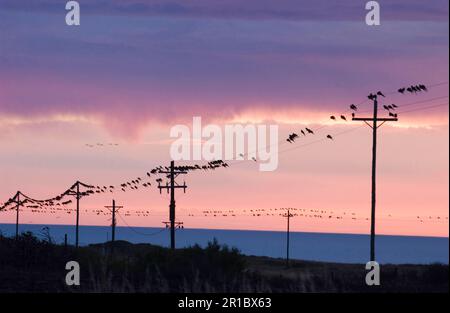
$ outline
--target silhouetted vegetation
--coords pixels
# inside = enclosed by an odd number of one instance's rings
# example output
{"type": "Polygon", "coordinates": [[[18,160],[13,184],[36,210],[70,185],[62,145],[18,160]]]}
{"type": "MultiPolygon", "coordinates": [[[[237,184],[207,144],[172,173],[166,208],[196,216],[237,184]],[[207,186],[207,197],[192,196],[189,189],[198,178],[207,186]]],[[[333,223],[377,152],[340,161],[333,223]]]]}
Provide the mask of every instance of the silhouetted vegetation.
{"type": "Polygon", "coordinates": [[[287,269],[283,260],[264,257],[243,256],[237,249],[221,245],[215,240],[203,248],[198,245],[173,251],[162,247],[146,244],[132,244],[124,241],[86,246],[77,249],[54,244],[49,234],[44,231],[40,239],[28,232],[21,234],[17,240],[0,235],[0,292],[375,292],[448,292],[448,265],[437,264],[427,265],[382,265],[381,287],[369,287],[364,284],[366,272],[363,264],[345,264],[299,261],[292,261],[291,266],[287,269]],[[66,263],[73,260],[79,262],[81,270],[81,286],[69,286],[65,285],[66,263]]]}

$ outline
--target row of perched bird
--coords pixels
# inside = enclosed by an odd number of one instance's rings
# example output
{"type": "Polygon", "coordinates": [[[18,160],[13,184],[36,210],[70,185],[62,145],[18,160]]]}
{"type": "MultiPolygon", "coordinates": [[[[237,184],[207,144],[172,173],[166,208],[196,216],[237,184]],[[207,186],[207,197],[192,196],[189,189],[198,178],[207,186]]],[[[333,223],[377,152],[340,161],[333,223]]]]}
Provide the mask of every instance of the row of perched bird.
{"type": "Polygon", "coordinates": [[[97,147],[112,146],[119,146],[119,144],[115,143],[100,143],[92,144],[86,143],[85,146],[91,148],[97,147]]]}
{"type": "MultiPolygon", "coordinates": [[[[412,85],[408,87],[405,87],[398,89],[398,92],[403,94],[406,90],[411,93],[416,93],[422,91],[426,91],[428,90],[426,86],[422,84],[417,85],[412,85]]],[[[389,116],[392,117],[397,118],[397,113],[394,112],[398,106],[394,104],[384,105],[383,108],[388,111],[389,116]]],[[[366,97],[370,100],[376,100],[378,96],[382,97],[386,97],[382,91],[378,91],[375,93],[371,93],[366,97]]],[[[298,134],[294,132],[288,135],[286,141],[292,144],[299,138],[298,134]]],[[[355,116],[355,114],[358,109],[357,105],[352,104],[348,107],[353,111],[351,114],[353,119],[355,116]]],[[[306,132],[302,129],[301,132],[303,135],[310,134],[315,134],[310,128],[305,128],[306,132]]],[[[343,114],[340,114],[339,118],[344,121],[347,121],[347,117],[343,114]]],[[[332,120],[337,121],[338,118],[334,115],[331,115],[330,118],[332,120]]],[[[329,133],[326,138],[333,140],[333,138],[329,133]]]]}
{"type": "MultiPolygon", "coordinates": [[[[71,208],[53,207],[47,209],[43,209],[33,205],[27,205],[26,208],[31,210],[27,211],[28,213],[47,214],[58,214],[65,213],[69,215],[76,212],[76,209],[71,208]]],[[[80,211],[85,214],[103,215],[107,216],[111,214],[111,212],[105,209],[81,209],[80,211]]],[[[132,211],[128,210],[123,214],[126,216],[149,217],[151,215],[149,210],[142,210],[132,211]]],[[[23,209],[20,211],[24,211],[23,209]]]]}
{"type": "MultiPolygon", "coordinates": [[[[235,209],[221,210],[214,209],[208,210],[203,210],[197,214],[191,213],[188,214],[189,217],[195,217],[199,216],[204,217],[236,217],[240,216],[261,217],[281,216],[286,217],[285,213],[289,211],[292,217],[296,216],[306,218],[329,219],[333,219],[340,220],[344,219],[359,220],[368,220],[368,217],[357,217],[355,212],[338,212],[338,214],[331,210],[319,209],[283,208],[269,208],[267,209],[255,209],[233,210],[235,209]]],[[[52,207],[45,209],[40,208],[35,205],[26,205],[25,207],[32,210],[26,211],[30,213],[53,214],[58,214],[65,213],[69,215],[77,211],[73,208],[59,207],[52,207]]],[[[148,217],[152,215],[150,211],[146,209],[142,210],[129,210],[123,211],[124,216],[148,217]]],[[[433,216],[417,216],[416,219],[421,222],[430,221],[443,222],[448,221],[448,217],[444,216],[433,216]]],[[[86,214],[90,214],[109,216],[111,213],[108,209],[81,209],[80,211],[86,214]]],[[[387,218],[394,218],[390,213],[387,218]]],[[[190,211],[195,211],[191,209],[190,211]]]]}
{"type": "Polygon", "coordinates": [[[391,117],[397,118],[398,117],[397,113],[395,113],[396,108],[398,108],[398,106],[394,104],[390,104],[392,105],[383,105],[383,107],[387,112],[388,110],[388,115],[391,117]]]}
{"type": "MultiPolygon", "coordinates": [[[[347,121],[347,119],[344,115],[340,115],[340,119],[345,120],[343,121],[347,121]]],[[[330,119],[335,120],[336,120],[336,118],[333,114],[332,116],[331,114],[330,119]]]]}
{"type": "Polygon", "coordinates": [[[403,87],[398,89],[398,92],[402,94],[406,93],[404,92],[406,91],[410,93],[415,93],[424,91],[427,92],[428,90],[426,86],[422,84],[418,84],[420,85],[412,85],[408,87],[403,87]]]}
{"type": "Polygon", "coordinates": [[[367,97],[369,100],[373,100],[377,99],[378,96],[386,97],[385,96],[381,91],[377,91],[379,92],[375,92],[377,93],[375,94],[370,93],[367,97]]]}
{"type": "MultiPolygon", "coordinates": [[[[293,212],[299,216],[321,216],[325,215],[330,216],[335,216],[335,212],[333,211],[322,209],[311,209],[289,208],[270,208],[266,209],[262,208],[263,209],[248,209],[238,210],[238,211],[251,216],[274,216],[281,215],[287,212],[293,212]]],[[[235,216],[237,215],[235,210],[222,210],[212,209],[210,210],[204,210],[200,212],[200,215],[205,216],[235,216]]],[[[343,215],[355,216],[357,214],[353,212],[342,212],[343,215]]],[[[195,216],[193,213],[191,216],[195,216]]]]}
{"type": "MultiPolygon", "coordinates": [[[[409,87],[405,87],[398,89],[398,92],[403,94],[406,90],[407,91],[411,93],[415,93],[421,91],[428,91],[427,87],[422,84],[418,84],[420,85],[413,85],[409,87]]],[[[397,117],[397,114],[393,112],[398,106],[395,104],[391,104],[389,105],[383,105],[383,108],[389,112],[389,116],[393,117],[397,117]]],[[[375,93],[370,93],[367,97],[368,99],[373,100],[377,99],[378,96],[385,97],[385,95],[380,91],[379,91],[375,93]]],[[[352,111],[352,118],[356,117],[355,116],[355,112],[359,109],[358,108],[354,103],[349,106],[352,111]]],[[[340,117],[341,120],[347,121],[347,120],[346,116],[342,114],[340,117]]],[[[336,116],[332,115],[329,118],[336,121],[337,120],[336,116]]]]}
{"type": "MultiPolygon", "coordinates": [[[[335,219],[340,220],[345,218],[344,216],[332,215],[315,214],[297,213],[291,213],[292,212],[289,213],[291,217],[297,217],[295,216],[307,218],[328,219],[335,219]]],[[[266,212],[258,213],[254,212],[256,213],[249,213],[243,216],[257,217],[274,217],[279,216],[286,217],[286,213],[274,213],[266,212]]],[[[201,216],[206,217],[233,217],[242,216],[234,213],[230,214],[224,213],[217,213],[207,214],[205,213],[201,216]]],[[[354,217],[350,217],[351,219],[355,220],[358,218],[354,217]]],[[[193,213],[188,216],[195,217],[193,213]]]]}
{"type": "MultiPolygon", "coordinates": [[[[285,140],[290,143],[294,143],[299,137],[299,134],[298,134],[294,132],[290,134],[289,134],[287,139],[285,140]]],[[[300,130],[300,134],[301,132],[302,136],[306,136],[310,134],[313,135],[315,134],[313,130],[307,127],[304,127],[306,128],[300,130]]]]}
{"type": "MultiPolygon", "coordinates": [[[[130,189],[133,190],[137,190],[141,187],[147,188],[151,186],[150,177],[156,175],[166,174],[170,171],[170,167],[164,166],[157,166],[146,173],[147,179],[145,180],[140,177],[120,184],[116,186],[112,185],[108,186],[95,186],[86,184],[78,181],[65,191],[55,197],[43,200],[31,198],[21,193],[22,199],[19,203],[21,205],[29,203],[41,208],[67,205],[73,202],[70,200],[59,202],[68,196],[79,196],[80,198],[94,194],[106,193],[107,192],[113,193],[117,188],[125,192],[130,189]],[[77,187],[79,192],[79,187],[83,187],[86,189],[77,193],[77,187]]],[[[189,172],[202,170],[203,171],[214,170],[221,167],[225,168],[229,166],[227,163],[220,160],[214,160],[202,165],[197,164],[188,166],[176,166],[174,171],[180,171],[189,172]]],[[[11,198],[0,206],[0,211],[17,204],[17,199],[11,198]]],[[[155,180],[158,182],[163,181],[159,178],[155,180]]]]}
{"type": "MultiPolygon", "coordinates": [[[[368,97],[369,99],[373,100],[377,98],[379,96],[385,97],[385,95],[380,91],[379,91],[374,94],[369,94],[368,97]]],[[[288,136],[289,137],[285,140],[290,143],[294,143],[296,138],[300,137],[295,133],[293,133],[288,136]]],[[[358,107],[354,104],[350,104],[349,109],[353,111],[351,114],[353,119],[355,117],[355,113],[358,109],[358,107]]],[[[344,114],[340,114],[339,119],[344,121],[348,121],[346,116],[344,114]]],[[[332,120],[337,121],[338,118],[334,115],[331,115],[330,118],[332,120]]],[[[393,109],[397,107],[395,104],[391,104],[393,105],[387,106],[391,109],[393,109]]],[[[333,141],[333,137],[329,134],[325,137],[333,141]]],[[[311,134],[314,134],[314,132],[306,127],[307,132],[311,134]]],[[[396,113],[389,112],[389,115],[397,117],[396,113]]],[[[306,136],[306,134],[302,129],[302,134],[306,136]]]]}

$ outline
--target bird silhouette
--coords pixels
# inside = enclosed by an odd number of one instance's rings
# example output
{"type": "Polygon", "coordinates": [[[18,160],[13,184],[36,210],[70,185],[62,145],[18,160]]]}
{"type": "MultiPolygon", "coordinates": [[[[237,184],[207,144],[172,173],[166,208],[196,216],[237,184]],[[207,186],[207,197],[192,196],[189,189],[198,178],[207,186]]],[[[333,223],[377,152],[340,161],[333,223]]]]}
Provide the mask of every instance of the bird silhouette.
{"type": "Polygon", "coordinates": [[[372,93],[368,95],[368,97],[367,95],[368,99],[373,100],[375,100],[377,96],[372,94],[372,93]]]}
{"type": "Polygon", "coordinates": [[[350,106],[350,110],[351,109],[355,111],[357,110],[357,106],[353,104],[351,104],[350,106]]]}
{"type": "Polygon", "coordinates": [[[340,118],[345,121],[347,121],[346,117],[343,115],[341,115],[340,118]]]}
{"type": "Polygon", "coordinates": [[[329,119],[336,120],[335,116],[334,117],[333,115],[329,117],[331,118],[329,119]]]}
{"type": "Polygon", "coordinates": [[[426,86],[422,84],[421,83],[418,87],[424,91],[428,91],[426,86]]]}
{"type": "Polygon", "coordinates": [[[297,137],[298,139],[298,134],[294,133],[290,134],[288,137],[288,139],[285,139],[289,142],[292,143],[294,142],[297,137]]]}
{"type": "Polygon", "coordinates": [[[386,96],[380,91],[379,92],[378,90],[377,95],[384,97],[386,96]]]}
{"type": "Polygon", "coordinates": [[[306,132],[305,134],[304,130],[301,130],[302,135],[305,136],[306,136],[306,132]]]}
{"type": "Polygon", "coordinates": [[[333,137],[331,135],[327,135],[327,138],[333,140],[333,137]]]}
{"type": "Polygon", "coordinates": [[[404,93],[406,89],[405,87],[401,87],[403,88],[399,88],[398,91],[399,93],[404,94],[404,93]]]}
{"type": "Polygon", "coordinates": [[[307,128],[305,128],[308,133],[313,134],[315,133],[311,130],[312,129],[307,128]]]}

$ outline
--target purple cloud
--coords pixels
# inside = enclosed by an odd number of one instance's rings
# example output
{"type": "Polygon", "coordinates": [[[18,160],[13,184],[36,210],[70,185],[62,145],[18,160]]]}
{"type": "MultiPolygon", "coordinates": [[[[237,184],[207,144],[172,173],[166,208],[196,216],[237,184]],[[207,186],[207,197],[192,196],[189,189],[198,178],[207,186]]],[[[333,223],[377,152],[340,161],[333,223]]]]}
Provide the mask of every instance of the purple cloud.
{"type": "MultiPolygon", "coordinates": [[[[278,110],[293,110],[322,112],[339,111],[350,103],[360,101],[372,90],[393,90],[400,84],[416,82],[430,83],[448,80],[448,22],[440,19],[436,10],[441,3],[443,13],[449,5],[440,1],[421,2],[409,1],[405,9],[398,1],[394,10],[415,21],[398,23],[388,21],[376,29],[368,27],[358,17],[355,21],[346,13],[346,21],[326,20],[325,16],[331,12],[324,1],[309,2],[302,7],[300,1],[258,1],[259,6],[253,1],[224,1],[215,3],[200,1],[165,2],[159,1],[81,1],[82,10],[94,13],[83,17],[81,26],[76,28],[66,27],[60,14],[43,14],[56,11],[64,1],[45,1],[27,6],[22,2],[0,0],[0,34],[2,41],[0,48],[0,114],[31,117],[59,114],[75,114],[96,117],[114,130],[131,134],[150,121],[172,122],[199,114],[207,118],[226,118],[250,110],[260,110],[269,113],[278,110]],[[281,17],[290,7],[292,16],[310,13],[308,21],[298,21],[293,17],[281,17]],[[163,3],[173,3],[163,8],[153,8],[163,3]],[[427,20],[433,13],[438,23],[427,20]],[[31,11],[24,19],[23,10],[31,11]],[[323,20],[315,20],[321,13],[323,20]]],[[[352,1],[342,5],[339,10],[359,7],[361,3],[352,1]]],[[[390,16],[387,4],[383,16],[390,16]]]]}
{"type": "MultiPolygon", "coordinates": [[[[360,21],[364,16],[365,12],[364,7],[366,1],[338,1],[334,2],[327,0],[304,1],[294,0],[248,0],[244,1],[238,0],[133,0],[126,1],[115,0],[79,0],[84,13],[91,14],[133,15],[154,16],[167,16],[205,18],[242,19],[270,19],[293,20],[315,20],[328,21],[345,20],[360,21]]],[[[437,20],[444,21],[448,20],[448,1],[444,0],[421,1],[417,0],[400,0],[394,1],[380,0],[384,20],[437,20]]],[[[9,10],[53,12],[60,12],[66,1],[62,0],[21,1],[9,0],[0,0],[0,9],[9,10]]]]}

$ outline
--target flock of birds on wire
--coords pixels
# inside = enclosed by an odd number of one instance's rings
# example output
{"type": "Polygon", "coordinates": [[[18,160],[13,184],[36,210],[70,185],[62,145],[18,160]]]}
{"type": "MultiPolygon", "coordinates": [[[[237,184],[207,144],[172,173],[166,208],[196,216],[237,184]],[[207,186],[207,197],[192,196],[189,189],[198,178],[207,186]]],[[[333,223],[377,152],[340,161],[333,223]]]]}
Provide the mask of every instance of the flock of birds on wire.
{"type": "MultiPolygon", "coordinates": [[[[119,189],[123,192],[152,187],[151,178],[157,175],[156,181],[159,185],[162,181],[161,174],[165,174],[168,179],[171,176],[166,174],[170,171],[170,167],[164,166],[157,166],[146,173],[143,177],[139,177],[116,185],[103,186],[86,184],[78,181],[65,191],[57,196],[49,199],[41,200],[32,198],[19,191],[16,195],[0,206],[0,211],[7,210],[14,210],[17,205],[24,205],[33,213],[45,213],[56,214],[62,212],[70,214],[76,210],[72,208],[67,208],[68,205],[73,203],[73,199],[67,199],[67,197],[74,196],[79,199],[83,197],[95,194],[108,193],[112,193],[119,189]],[[83,187],[85,190],[79,192],[79,187],[83,187]],[[22,197],[21,201],[18,197],[22,197]]],[[[336,215],[325,210],[311,210],[290,208],[291,216],[297,216],[313,218],[343,219],[346,216],[357,220],[355,213],[336,215]]],[[[193,165],[175,166],[174,170],[183,172],[206,171],[229,167],[229,164],[221,160],[215,160],[202,165],[197,164],[193,165]]],[[[264,216],[286,216],[278,211],[287,211],[283,208],[281,209],[265,209],[243,210],[242,213],[255,217],[264,216]]],[[[198,216],[213,217],[230,217],[241,216],[233,210],[224,211],[218,210],[205,210],[198,216]]],[[[292,144],[301,136],[315,135],[312,129],[305,127],[299,131],[299,134],[294,132],[289,135],[286,141],[292,144]]],[[[408,92],[412,94],[428,90],[425,85],[420,84],[400,88],[396,91],[401,94],[408,92]]],[[[151,215],[150,211],[146,210],[140,211],[125,211],[124,216],[140,216],[145,217],[151,215]]],[[[383,106],[390,117],[397,117],[395,110],[399,107],[393,104],[383,106]]],[[[92,213],[98,215],[109,215],[110,211],[102,209],[84,209],[85,213],[92,213]]],[[[448,220],[448,217],[425,217],[417,216],[417,219],[422,222],[433,219],[438,220],[448,220]]],[[[118,146],[118,143],[98,144],[85,144],[88,148],[110,146],[118,146]]],[[[331,115],[330,119],[336,121],[339,119],[343,121],[348,121],[347,117],[343,114],[338,115],[331,115]]],[[[375,100],[378,96],[386,97],[380,90],[374,94],[370,94],[366,97],[370,100],[375,100]]],[[[358,108],[357,104],[351,104],[349,107],[353,119],[356,115],[358,108]]],[[[333,140],[333,138],[329,133],[326,138],[333,140]]],[[[256,162],[256,158],[252,157],[252,160],[256,162]]],[[[191,213],[187,216],[196,216],[191,213]]],[[[244,157],[243,153],[239,156],[244,157]]]]}
{"type": "MultiPolygon", "coordinates": [[[[397,92],[401,94],[405,94],[405,92],[416,94],[423,91],[428,91],[428,88],[422,84],[412,85],[408,87],[403,87],[398,89],[397,92]]],[[[314,131],[309,128],[305,127],[303,130],[302,128],[298,134],[294,132],[288,135],[286,141],[292,144],[296,141],[296,139],[300,138],[300,134],[303,136],[314,135],[314,131]]],[[[387,111],[389,116],[393,118],[397,118],[398,116],[395,110],[399,107],[395,104],[390,104],[388,105],[383,105],[383,109],[387,111]]],[[[379,97],[379,96],[384,98],[386,97],[384,93],[379,91],[374,94],[370,93],[367,97],[368,99],[373,101],[379,97]]],[[[346,122],[349,120],[345,114],[340,114],[339,116],[335,115],[331,115],[330,119],[334,121],[341,120],[346,122]]],[[[352,112],[351,114],[352,118],[355,118],[359,107],[355,104],[350,104],[349,108],[352,112]]],[[[327,139],[334,140],[333,136],[327,133],[326,137],[327,139]]]]}
{"type": "MultiPolygon", "coordinates": [[[[150,178],[156,176],[156,182],[161,183],[162,181],[161,174],[165,174],[167,178],[171,175],[166,173],[170,171],[170,167],[164,166],[157,166],[146,173],[144,177],[138,177],[115,186],[111,185],[107,186],[93,185],[86,184],[78,181],[62,193],[55,197],[43,200],[35,199],[28,196],[20,192],[0,206],[0,211],[7,209],[15,209],[16,204],[22,205],[27,204],[31,206],[32,209],[37,209],[66,206],[74,201],[70,199],[66,200],[68,196],[73,196],[81,198],[95,194],[112,193],[116,190],[120,190],[124,192],[131,190],[137,190],[141,188],[149,188],[152,184],[150,178]],[[79,191],[79,187],[83,187],[84,191],[79,191]],[[22,196],[22,200],[18,198],[22,196]]],[[[215,160],[202,165],[191,165],[175,166],[174,171],[190,172],[199,171],[211,171],[220,168],[225,168],[229,166],[227,163],[221,160],[215,160]]]]}
{"type": "MultiPolygon", "coordinates": [[[[283,208],[263,208],[261,209],[241,209],[237,210],[233,209],[220,210],[216,209],[201,210],[200,212],[194,213],[195,209],[185,210],[191,212],[186,215],[188,217],[228,218],[245,217],[287,217],[287,211],[291,217],[299,217],[311,219],[330,220],[334,220],[338,221],[343,220],[359,220],[369,221],[369,217],[358,216],[355,212],[343,211],[337,211],[322,209],[283,208]]],[[[55,207],[45,208],[31,204],[25,206],[27,212],[37,214],[48,214],[57,215],[56,219],[61,218],[61,215],[66,214],[70,215],[75,213],[77,209],[65,207],[55,207]]],[[[150,209],[143,209],[141,210],[120,210],[124,217],[148,217],[157,216],[150,209]]],[[[81,213],[90,215],[111,217],[111,210],[104,208],[92,208],[90,209],[80,209],[81,213]]],[[[448,217],[444,216],[433,216],[416,216],[412,221],[418,221],[422,223],[427,222],[441,222],[448,221],[448,217]]],[[[391,214],[387,214],[384,219],[397,219],[391,214]]],[[[65,204],[72,203],[69,199],[65,204]]]]}
{"type": "Polygon", "coordinates": [[[119,144],[117,143],[98,143],[94,144],[86,143],[85,146],[89,148],[99,147],[114,146],[119,146],[119,144]]]}

